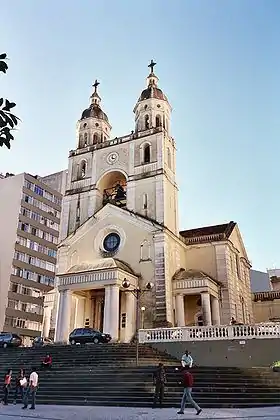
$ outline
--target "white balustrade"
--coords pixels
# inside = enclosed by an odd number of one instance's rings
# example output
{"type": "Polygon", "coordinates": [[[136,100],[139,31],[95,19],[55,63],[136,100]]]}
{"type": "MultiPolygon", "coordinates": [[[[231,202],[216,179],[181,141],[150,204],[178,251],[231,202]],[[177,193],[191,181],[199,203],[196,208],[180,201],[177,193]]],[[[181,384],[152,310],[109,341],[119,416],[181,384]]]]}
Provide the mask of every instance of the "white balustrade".
{"type": "Polygon", "coordinates": [[[174,288],[177,289],[186,289],[199,288],[208,287],[208,280],[204,279],[192,279],[190,280],[179,280],[175,282],[175,284],[174,288]]]}
{"type": "Polygon", "coordinates": [[[236,339],[240,340],[253,339],[276,338],[280,338],[280,324],[271,323],[271,324],[240,325],[226,326],[202,326],[166,328],[148,329],[141,329],[139,332],[139,339],[140,343],[165,342],[197,341],[222,340],[231,340],[236,339]]]}

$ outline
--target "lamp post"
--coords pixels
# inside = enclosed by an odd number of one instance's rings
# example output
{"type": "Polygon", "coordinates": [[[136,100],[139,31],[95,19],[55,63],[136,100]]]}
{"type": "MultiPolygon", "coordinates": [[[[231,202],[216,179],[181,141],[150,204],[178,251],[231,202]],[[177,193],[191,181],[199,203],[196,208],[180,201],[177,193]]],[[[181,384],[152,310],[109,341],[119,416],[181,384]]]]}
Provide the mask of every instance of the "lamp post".
{"type": "Polygon", "coordinates": [[[144,317],[146,308],[147,307],[143,306],[141,308],[141,322],[142,320],[141,324],[141,328],[144,329],[144,317]]]}
{"type": "Polygon", "coordinates": [[[136,366],[138,366],[139,358],[139,326],[140,316],[139,312],[140,308],[139,306],[140,302],[140,298],[141,298],[143,294],[149,291],[154,287],[153,283],[149,282],[146,284],[144,289],[142,289],[138,286],[132,285],[125,277],[122,283],[123,288],[128,292],[132,293],[136,299],[136,336],[135,334],[136,342],[136,366]]]}

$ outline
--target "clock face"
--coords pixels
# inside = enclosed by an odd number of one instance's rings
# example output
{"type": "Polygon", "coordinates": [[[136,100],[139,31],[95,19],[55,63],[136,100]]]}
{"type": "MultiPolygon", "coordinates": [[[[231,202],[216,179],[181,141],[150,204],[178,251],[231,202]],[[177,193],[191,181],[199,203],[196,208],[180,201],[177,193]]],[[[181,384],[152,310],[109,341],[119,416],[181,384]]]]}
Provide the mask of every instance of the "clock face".
{"type": "Polygon", "coordinates": [[[110,164],[113,164],[117,162],[118,160],[118,154],[115,152],[113,152],[109,154],[107,158],[107,162],[110,164]]]}

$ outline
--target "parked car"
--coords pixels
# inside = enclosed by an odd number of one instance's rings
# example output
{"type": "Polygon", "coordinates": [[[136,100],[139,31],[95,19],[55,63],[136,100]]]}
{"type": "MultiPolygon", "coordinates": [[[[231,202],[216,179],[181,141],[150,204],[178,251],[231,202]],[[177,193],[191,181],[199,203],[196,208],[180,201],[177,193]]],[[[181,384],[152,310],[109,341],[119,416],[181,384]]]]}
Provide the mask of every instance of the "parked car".
{"type": "Polygon", "coordinates": [[[70,333],[69,337],[69,341],[71,345],[80,344],[87,344],[92,343],[96,344],[101,343],[107,343],[111,341],[111,336],[108,334],[103,333],[97,330],[90,328],[77,328],[70,333]]]}
{"type": "Polygon", "coordinates": [[[0,347],[6,348],[9,347],[19,347],[22,345],[22,341],[21,337],[16,334],[12,333],[6,333],[2,332],[1,334],[0,332],[0,347]]]}
{"type": "Polygon", "coordinates": [[[51,345],[53,345],[53,341],[51,339],[39,336],[33,340],[32,347],[41,347],[51,345]]]}

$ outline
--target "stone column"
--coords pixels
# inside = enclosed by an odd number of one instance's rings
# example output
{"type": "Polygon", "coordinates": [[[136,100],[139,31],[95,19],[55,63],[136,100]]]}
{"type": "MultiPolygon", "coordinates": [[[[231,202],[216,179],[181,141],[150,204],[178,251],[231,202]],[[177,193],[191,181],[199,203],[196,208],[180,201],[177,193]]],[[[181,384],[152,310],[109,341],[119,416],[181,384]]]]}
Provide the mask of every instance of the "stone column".
{"type": "Polygon", "coordinates": [[[212,317],[213,325],[219,325],[221,324],[220,317],[220,306],[219,299],[213,296],[212,297],[212,317]]]}
{"type": "Polygon", "coordinates": [[[44,314],[43,331],[43,337],[48,338],[49,336],[50,327],[51,321],[51,317],[52,309],[50,306],[46,306],[44,309],[44,314]]]}
{"type": "Polygon", "coordinates": [[[132,293],[128,291],[125,295],[126,320],[125,341],[126,342],[130,342],[135,332],[136,328],[136,299],[132,293]]]}
{"type": "Polygon", "coordinates": [[[111,315],[110,311],[111,301],[110,303],[111,292],[111,288],[110,286],[106,286],[105,289],[105,296],[104,311],[103,330],[104,333],[110,333],[110,323],[111,325],[110,315],[111,315]]]}
{"type": "Polygon", "coordinates": [[[112,287],[111,285],[111,290],[110,303],[111,301],[110,310],[110,326],[111,328],[110,333],[112,337],[112,341],[118,341],[119,339],[119,299],[120,291],[119,286],[115,285],[113,285],[112,287]]]}
{"type": "Polygon", "coordinates": [[[60,291],[59,308],[56,336],[56,341],[61,342],[68,342],[69,335],[71,310],[72,296],[72,292],[69,290],[62,290],[64,291],[60,291]]]}
{"type": "Polygon", "coordinates": [[[212,325],[211,308],[210,298],[210,294],[208,292],[205,292],[201,293],[201,299],[203,316],[203,320],[205,325],[207,326],[212,325]]]}
{"type": "Polygon", "coordinates": [[[184,295],[180,294],[178,294],[175,296],[176,304],[176,308],[175,308],[177,324],[178,327],[181,327],[185,326],[185,316],[184,299],[184,295]]]}

